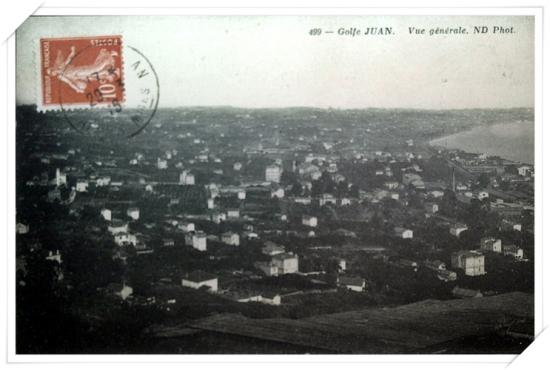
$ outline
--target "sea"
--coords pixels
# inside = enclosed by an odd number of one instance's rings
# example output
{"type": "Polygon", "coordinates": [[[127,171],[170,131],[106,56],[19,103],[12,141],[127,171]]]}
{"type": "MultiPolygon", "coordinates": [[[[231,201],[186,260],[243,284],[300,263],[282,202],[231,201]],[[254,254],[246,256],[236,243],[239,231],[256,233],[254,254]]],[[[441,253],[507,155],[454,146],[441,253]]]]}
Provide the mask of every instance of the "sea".
{"type": "Polygon", "coordinates": [[[478,127],[470,130],[435,139],[430,141],[431,145],[441,146],[450,149],[458,149],[472,153],[483,153],[493,156],[497,156],[512,161],[528,164],[534,164],[534,126],[533,122],[510,122],[478,127]]]}

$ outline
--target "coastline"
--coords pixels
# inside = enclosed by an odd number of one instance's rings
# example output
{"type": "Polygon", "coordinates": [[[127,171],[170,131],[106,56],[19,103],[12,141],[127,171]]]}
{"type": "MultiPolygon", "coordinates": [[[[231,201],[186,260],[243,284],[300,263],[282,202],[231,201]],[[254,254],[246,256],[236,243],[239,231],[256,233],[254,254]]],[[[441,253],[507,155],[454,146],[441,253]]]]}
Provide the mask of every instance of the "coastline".
{"type": "Polygon", "coordinates": [[[498,157],[507,161],[514,163],[522,163],[530,165],[534,165],[534,122],[527,122],[511,122],[497,123],[487,126],[478,126],[452,134],[433,138],[427,140],[427,144],[432,147],[440,147],[450,150],[457,149],[468,153],[485,154],[498,157]],[[530,125],[526,131],[524,127],[518,126],[530,125]]]}

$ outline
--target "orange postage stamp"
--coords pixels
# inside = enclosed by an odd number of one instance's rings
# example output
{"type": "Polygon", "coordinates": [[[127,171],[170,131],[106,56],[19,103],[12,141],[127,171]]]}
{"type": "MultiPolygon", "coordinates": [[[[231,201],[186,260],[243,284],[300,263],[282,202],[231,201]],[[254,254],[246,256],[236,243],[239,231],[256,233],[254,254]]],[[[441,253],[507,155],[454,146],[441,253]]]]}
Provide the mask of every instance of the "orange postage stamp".
{"type": "Polygon", "coordinates": [[[41,38],[40,43],[41,81],[41,105],[46,110],[67,108],[104,106],[108,107],[119,106],[124,100],[124,87],[122,49],[122,36],[95,36],[93,37],[52,38],[41,38]]]}

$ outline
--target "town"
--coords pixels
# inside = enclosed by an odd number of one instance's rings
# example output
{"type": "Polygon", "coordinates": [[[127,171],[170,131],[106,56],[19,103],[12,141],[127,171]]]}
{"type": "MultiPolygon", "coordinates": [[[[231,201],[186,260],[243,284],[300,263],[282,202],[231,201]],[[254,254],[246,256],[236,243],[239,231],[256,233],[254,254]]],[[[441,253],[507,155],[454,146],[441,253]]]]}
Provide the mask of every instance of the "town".
{"type": "MultiPolygon", "coordinates": [[[[160,109],[146,130],[130,140],[116,134],[131,124],[131,110],[114,116],[101,110],[71,112],[75,120],[90,122],[86,135],[73,130],[60,112],[37,113],[32,106],[19,106],[17,112],[17,278],[18,326],[23,338],[41,337],[35,330],[50,338],[46,343],[17,342],[21,351],[52,351],[61,345],[78,350],[85,341],[89,352],[158,352],[158,339],[194,335],[199,330],[209,331],[207,324],[193,324],[217,314],[236,313],[252,319],[281,318],[295,319],[367,308],[394,307],[430,299],[444,300],[492,297],[513,292],[534,293],[534,166],[484,154],[431,146],[429,140],[506,119],[532,123],[532,109],[470,111],[345,110],[304,108],[279,109],[201,108],[160,109]],[[50,333],[58,331],[59,320],[63,320],[66,333],[52,339],[50,333]],[[105,336],[107,326],[120,329],[105,336]],[[40,328],[32,324],[41,319],[40,328]]],[[[201,352],[199,341],[194,344],[170,344],[184,353],[201,352]]]]}

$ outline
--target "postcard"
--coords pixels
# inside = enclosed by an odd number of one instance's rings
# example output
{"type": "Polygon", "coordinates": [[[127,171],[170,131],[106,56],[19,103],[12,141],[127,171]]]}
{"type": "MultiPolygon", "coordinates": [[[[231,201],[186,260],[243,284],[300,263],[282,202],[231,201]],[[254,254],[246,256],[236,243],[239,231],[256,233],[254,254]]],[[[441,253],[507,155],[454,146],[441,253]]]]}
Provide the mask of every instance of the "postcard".
{"type": "Polygon", "coordinates": [[[535,339],[535,267],[538,260],[535,189],[539,168],[536,158],[536,18],[533,12],[501,14],[317,14],[33,15],[16,30],[15,152],[15,355],[275,355],[518,355],[535,339]]]}

